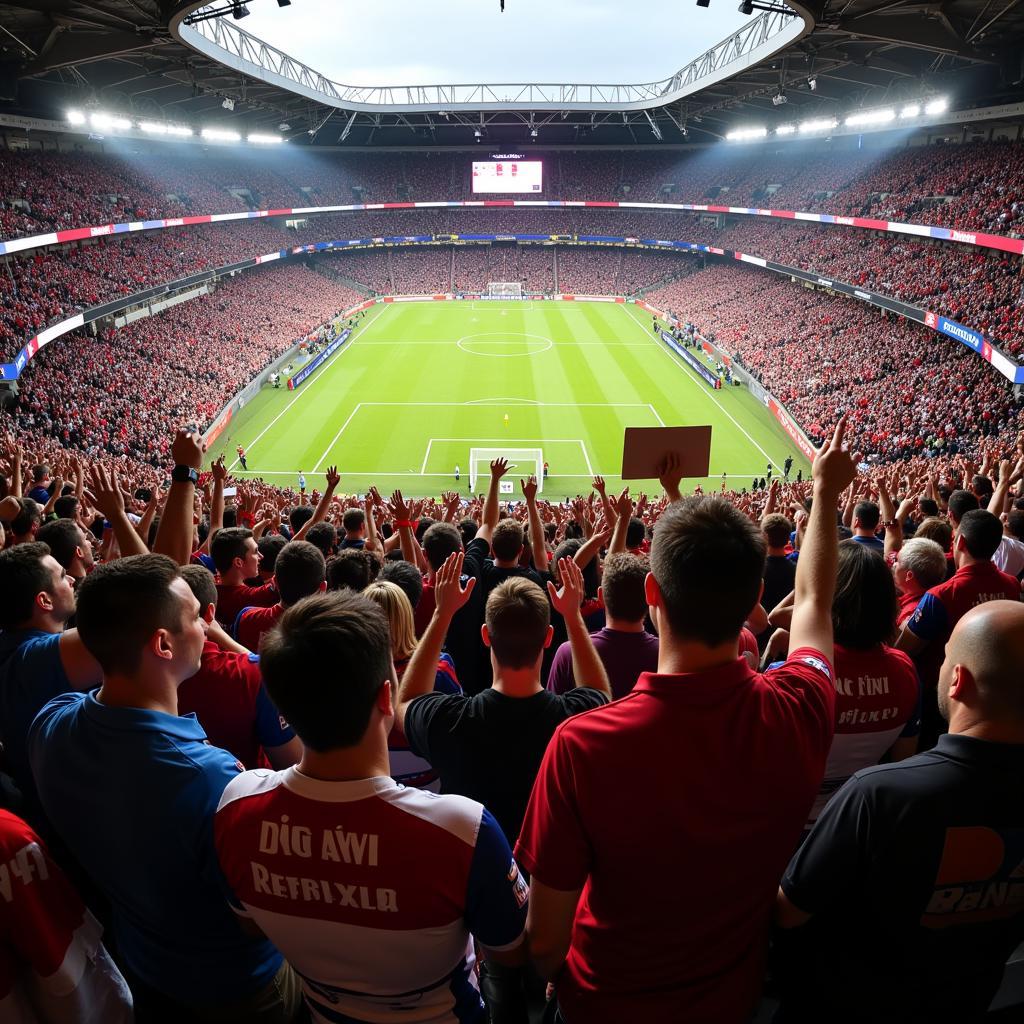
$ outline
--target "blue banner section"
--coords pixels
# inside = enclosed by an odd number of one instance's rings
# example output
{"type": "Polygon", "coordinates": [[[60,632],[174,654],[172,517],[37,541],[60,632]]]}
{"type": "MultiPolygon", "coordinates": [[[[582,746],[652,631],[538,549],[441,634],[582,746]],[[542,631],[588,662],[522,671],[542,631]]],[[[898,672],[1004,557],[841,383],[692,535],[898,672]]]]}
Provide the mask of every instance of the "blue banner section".
{"type": "Polygon", "coordinates": [[[663,341],[677,354],[700,376],[713,388],[717,388],[719,384],[718,377],[706,366],[700,361],[687,349],[676,341],[668,331],[660,330],[660,335],[663,341]]]}
{"type": "Polygon", "coordinates": [[[12,363],[0,363],[0,380],[12,380],[18,377],[18,370],[16,365],[12,363]]]}
{"type": "Polygon", "coordinates": [[[981,353],[983,349],[983,336],[978,332],[964,325],[940,315],[936,317],[936,329],[940,332],[959,341],[977,353],[981,353]]]}
{"type": "Polygon", "coordinates": [[[346,329],[320,353],[290,378],[287,383],[288,390],[295,390],[316,369],[342,347],[352,333],[351,329],[346,329]]]}

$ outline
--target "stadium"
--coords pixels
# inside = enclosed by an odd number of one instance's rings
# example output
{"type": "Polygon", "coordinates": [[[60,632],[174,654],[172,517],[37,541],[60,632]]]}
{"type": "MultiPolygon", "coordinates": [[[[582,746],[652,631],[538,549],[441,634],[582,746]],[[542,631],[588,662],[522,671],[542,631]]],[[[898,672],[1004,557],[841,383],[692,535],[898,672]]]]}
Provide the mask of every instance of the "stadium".
{"type": "Polygon", "coordinates": [[[536,0],[454,0],[432,7],[344,0],[0,0],[0,1021],[4,1024],[489,1022],[493,1024],[1006,1022],[1024,1019],[1024,10],[1017,0],[848,0],[542,5],[536,0]]]}

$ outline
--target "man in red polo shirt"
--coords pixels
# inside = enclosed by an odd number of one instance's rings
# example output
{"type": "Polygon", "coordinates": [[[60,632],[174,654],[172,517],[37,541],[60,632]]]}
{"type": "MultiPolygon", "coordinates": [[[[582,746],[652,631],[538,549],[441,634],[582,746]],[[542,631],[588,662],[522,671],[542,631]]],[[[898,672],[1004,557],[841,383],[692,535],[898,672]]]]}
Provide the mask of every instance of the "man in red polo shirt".
{"type": "MultiPolygon", "coordinates": [[[[294,732],[273,705],[263,685],[258,656],[240,648],[230,652],[209,639],[204,642],[200,670],[178,687],[178,714],[195,713],[211,744],[229,751],[247,768],[267,767],[282,770],[295,764],[301,756],[301,744],[294,732]]],[[[200,605],[200,613],[208,623],[213,620],[217,589],[209,571],[201,565],[182,566],[181,573],[200,605]]],[[[223,643],[231,644],[225,636],[223,643]]]]}
{"type": "Polygon", "coordinates": [[[258,586],[249,586],[243,582],[258,575],[261,556],[252,531],[244,526],[218,530],[209,549],[219,577],[217,584],[217,620],[227,628],[231,627],[242,608],[249,606],[269,607],[277,603],[279,595],[274,581],[258,586]]]}
{"type": "Polygon", "coordinates": [[[947,729],[936,702],[937,666],[941,664],[941,653],[957,622],[973,607],[991,600],[1020,600],[1021,588],[1019,581],[996,568],[991,559],[1002,539],[1002,525],[995,515],[981,508],[964,512],[958,523],[953,542],[953,556],[956,571],[950,579],[933,587],[922,596],[913,614],[905,623],[896,646],[915,658],[921,678],[923,698],[920,750],[928,750],[947,729]],[[937,656],[929,659],[929,652],[937,656]]]}
{"type": "Polygon", "coordinates": [[[646,595],[660,639],[658,673],[642,673],[631,695],[560,724],[547,749],[517,845],[517,858],[533,879],[527,931],[531,955],[542,974],[554,980],[561,1014],[569,1024],[619,1024],[623,1021],[747,1022],[760,994],[769,923],[778,877],[789,859],[821,781],[833,732],[835,697],[831,611],[837,560],[836,506],[839,494],[855,477],[855,459],[843,450],[845,416],[814,464],[814,500],[798,563],[789,660],[760,676],[737,653],[743,622],[760,600],[766,546],[762,531],[744,515],[716,495],[674,500],[655,527],[646,595]],[[650,784],[624,784],[623,765],[630,765],[631,778],[650,784]]]}
{"type": "Polygon", "coordinates": [[[275,565],[275,579],[280,601],[268,607],[257,606],[242,608],[235,620],[231,635],[249,651],[258,651],[261,638],[265,633],[270,631],[287,608],[303,598],[326,589],[326,563],[323,553],[310,542],[300,540],[287,543],[278,555],[275,565]]]}

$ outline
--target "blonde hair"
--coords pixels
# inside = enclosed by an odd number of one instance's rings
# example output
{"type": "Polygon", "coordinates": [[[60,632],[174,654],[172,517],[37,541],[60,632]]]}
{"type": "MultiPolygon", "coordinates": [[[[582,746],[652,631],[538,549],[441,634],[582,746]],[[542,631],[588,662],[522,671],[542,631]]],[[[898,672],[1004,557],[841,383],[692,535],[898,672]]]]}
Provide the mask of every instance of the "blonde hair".
{"type": "Polygon", "coordinates": [[[388,619],[391,639],[392,656],[397,661],[410,657],[417,647],[412,605],[404,591],[395,584],[388,581],[378,581],[371,584],[363,591],[363,595],[383,610],[388,619]]]}

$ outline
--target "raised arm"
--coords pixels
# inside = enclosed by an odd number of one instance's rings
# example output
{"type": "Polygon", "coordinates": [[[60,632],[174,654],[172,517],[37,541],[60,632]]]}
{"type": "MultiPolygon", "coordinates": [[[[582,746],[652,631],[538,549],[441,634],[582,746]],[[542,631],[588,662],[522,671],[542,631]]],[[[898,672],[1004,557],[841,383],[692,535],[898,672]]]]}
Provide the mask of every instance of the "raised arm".
{"type": "Polygon", "coordinates": [[[494,528],[499,520],[499,503],[498,496],[500,480],[508,470],[508,461],[500,457],[490,463],[490,482],[483,509],[482,522],[475,537],[490,544],[494,528]]]}
{"type": "Polygon", "coordinates": [[[682,477],[678,455],[672,454],[667,456],[662,465],[659,479],[669,502],[680,500],[682,496],[679,487],[682,477]]]}
{"type": "Polygon", "coordinates": [[[566,625],[571,649],[573,673],[576,686],[586,686],[601,691],[611,700],[611,689],[606,671],[587,630],[581,612],[581,605],[584,594],[583,574],[573,559],[562,558],[557,561],[562,587],[559,591],[549,580],[548,591],[552,605],[562,616],[566,625]]]}
{"type": "Polygon", "coordinates": [[[207,536],[207,545],[211,544],[217,532],[223,529],[225,501],[224,494],[227,471],[223,455],[211,464],[211,470],[213,481],[213,489],[210,514],[209,529],[207,536]]]}
{"type": "MultiPolygon", "coordinates": [[[[148,552],[148,547],[128,518],[125,510],[122,486],[118,479],[115,471],[107,472],[100,464],[94,464],[91,468],[91,480],[88,492],[89,501],[104,517],[111,525],[120,553],[124,557],[148,552]]],[[[191,527],[191,517],[189,517],[189,527],[191,527]]]]}
{"type": "Polygon", "coordinates": [[[399,687],[395,707],[395,721],[399,728],[404,729],[405,715],[409,704],[416,698],[433,690],[438,663],[448,629],[455,614],[469,599],[476,584],[476,578],[469,578],[465,587],[461,583],[464,552],[451,554],[435,575],[435,608],[432,618],[407,667],[399,687]]]}
{"type": "MultiPolygon", "coordinates": [[[[153,547],[154,553],[169,555],[178,565],[188,564],[192,555],[194,486],[190,481],[172,481],[153,547]]],[[[202,464],[205,446],[199,434],[179,429],[172,444],[172,457],[175,465],[184,465],[198,472],[202,464]]]]}
{"type": "Polygon", "coordinates": [[[531,553],[534,568],[539,572],[546,572],[548,568],[548,560],[544,532],[537,504],[537,494],[538,484],[535,476],[531,476],[525,480],[521,480],[521,485],[526,501],[527,507],[531,553]]]}
{"type": "Polygon", "coordinates": [[[609,548],[609,554],[624,553],[626,549],[626,540],[629,522],[633,512],[633,503],[627,486],[612,502],[616,517],[609,548]]]}
{"type": "Polygon", "coordinates": [[[334,492],[340,480],[340,476],[336,466],[330,466],[326,473],[326,488],[317,505],[312,516],[295,535],[293,539],[298,540],[304,539],[312,526],[324,520],[330,508],[334,492]]]}
{"type": "Polygon", "coordinates": [[[592,481],[592,488],[597,492],[601,502],[606,522],[613,527],[616,519],[613,505],[606,492],[606,485],[603,477],[597,474],[592,481]]]}
{"type": "Polygon", "coordinates": [[[837,567],[837,529],[835,511],[840,493],[855,479],[857,459],[842,448],[847,420],[845,415],[840,418],[830,442],[819,450],[812,466],[813,482],[813,502],[797,566],[791,629],[790,652],[808,646],[820,652],[832,663],[834,656],[831,612],[837,567]]]}

